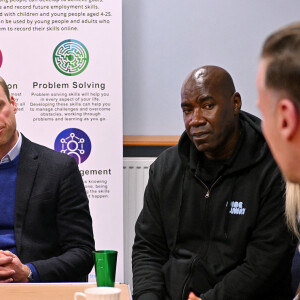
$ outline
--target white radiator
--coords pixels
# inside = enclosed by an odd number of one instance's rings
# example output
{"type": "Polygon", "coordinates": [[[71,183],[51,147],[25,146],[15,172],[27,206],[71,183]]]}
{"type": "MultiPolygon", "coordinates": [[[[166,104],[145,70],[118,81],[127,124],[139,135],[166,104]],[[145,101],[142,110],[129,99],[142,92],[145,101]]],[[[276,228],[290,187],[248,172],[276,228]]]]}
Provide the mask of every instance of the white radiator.
{"type": "Polygon", "coordinates": [[[157,157],[131,157],[127,158],[123,157],[123,176],[124,188],[123,192],[124,200],[124,282],[128,284],[132,287],[132,272],[131,261],[132,247],[135,235],[134,228],[136,220],[142,208],[143,204],[143,199],[144,191],[148,181],[149,175],[149,168],[151,164],[157,157]]]}

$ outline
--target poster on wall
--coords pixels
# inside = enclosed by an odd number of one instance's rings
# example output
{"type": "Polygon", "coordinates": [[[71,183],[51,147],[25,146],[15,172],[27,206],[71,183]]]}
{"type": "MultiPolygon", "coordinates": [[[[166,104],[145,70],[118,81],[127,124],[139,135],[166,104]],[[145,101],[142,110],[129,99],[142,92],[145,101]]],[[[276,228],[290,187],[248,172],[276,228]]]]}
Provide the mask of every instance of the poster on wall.
{"type": "MultiPolygon", "coordinates": [[[[123,281],[123,242],[122,137],[122,0],[0,0],[0,75],[6,80],[18,106],[17,118],[18,130],[31,140],[76,158],[88,194],[93,222],[96,249],[118,250],[118,259],[116,281],[123,281]]],[[[89,277],[90,282],[96,278],[93,270],[89,277]]]]}

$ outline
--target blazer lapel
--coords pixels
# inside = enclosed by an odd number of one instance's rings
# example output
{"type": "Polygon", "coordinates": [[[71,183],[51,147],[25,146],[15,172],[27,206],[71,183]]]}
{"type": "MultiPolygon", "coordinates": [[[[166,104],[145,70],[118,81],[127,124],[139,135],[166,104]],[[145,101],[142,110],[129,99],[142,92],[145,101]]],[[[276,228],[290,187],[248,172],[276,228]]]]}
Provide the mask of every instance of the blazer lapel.
{"type": "Polygon", "coordinates": [[[14,217],[15,217],[14,224],[17,252],[20,256],[21,248],[21,244],[22,230],[27,210],[27,207],[38,168],[38,154],[33,147],[33,143],[32,143],[22,135],[22,144],[20,153],[20,157],[17,176],[16,192],[15,205],[15,210],[14,217]]]}

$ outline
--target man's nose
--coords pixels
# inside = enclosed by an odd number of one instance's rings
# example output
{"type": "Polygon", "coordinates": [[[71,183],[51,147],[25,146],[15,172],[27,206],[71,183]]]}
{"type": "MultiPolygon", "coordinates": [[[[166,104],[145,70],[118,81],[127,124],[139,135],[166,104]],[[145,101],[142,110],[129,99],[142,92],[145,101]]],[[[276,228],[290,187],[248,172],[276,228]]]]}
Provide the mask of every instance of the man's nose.
{"type": "Polygon", "coordinates": [[[201,113],[201,109],[195,109],[192,116],[190,123],[191,126],[199,126],[204,125],[206,124],[206,120],[203,116],[202,111],[201,113]]]}

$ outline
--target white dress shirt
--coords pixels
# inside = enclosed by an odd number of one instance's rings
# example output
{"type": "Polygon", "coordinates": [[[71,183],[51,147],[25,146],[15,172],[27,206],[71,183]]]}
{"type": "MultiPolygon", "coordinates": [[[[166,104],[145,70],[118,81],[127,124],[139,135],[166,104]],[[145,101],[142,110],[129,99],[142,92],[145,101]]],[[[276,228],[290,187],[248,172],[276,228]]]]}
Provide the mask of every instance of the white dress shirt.
{"type": "Polygon", "coordinates": [[[22,136],[19,132],[18,134],[18,140],[17,142],[11,150],[1,159],[0,164],[6,163],[11,161],[15,159],[19,154],[21,149],[22,141],[22,136]]]}

